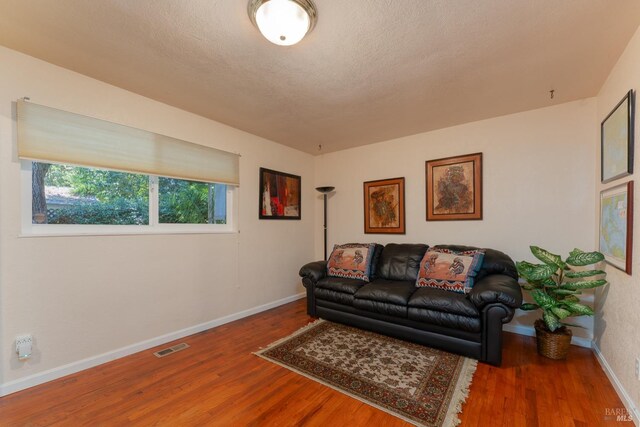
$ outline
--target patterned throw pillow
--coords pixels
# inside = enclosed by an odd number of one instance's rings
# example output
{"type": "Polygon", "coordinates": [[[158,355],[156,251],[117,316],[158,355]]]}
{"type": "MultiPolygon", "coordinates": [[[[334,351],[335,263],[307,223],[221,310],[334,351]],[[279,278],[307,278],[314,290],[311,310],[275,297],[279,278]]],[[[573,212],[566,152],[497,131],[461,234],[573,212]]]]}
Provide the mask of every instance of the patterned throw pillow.
{"type": "Polygon", "coordinates": [[[353,244],[335,245],[327,263],[328,276],[339,277],[362,280],[368,282],[370,279],[372,267],[372,259],[375,247],[375,243],[369,244],[353,244]]]}
{"type": "Polygon", "coordinates": [[[484,255],[484,251],[480,250],[473,250],[461,252],[445,249],[430,249],[425,254],[420,264],[419,274],[416,283],[416,287],[431,287],[459,293],[468,293],[473,286],[475,277],[482,266],[484,255]]]}

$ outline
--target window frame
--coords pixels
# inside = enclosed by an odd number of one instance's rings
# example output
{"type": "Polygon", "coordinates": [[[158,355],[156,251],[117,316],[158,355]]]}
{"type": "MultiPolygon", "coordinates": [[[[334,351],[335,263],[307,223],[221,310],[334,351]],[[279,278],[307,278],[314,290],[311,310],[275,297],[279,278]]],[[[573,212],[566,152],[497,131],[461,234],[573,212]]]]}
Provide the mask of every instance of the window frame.
{"type": "Polygon", "coordinates": [[[32,160],[20,160],[21,166],[21,177],[20,181],[21,189],[21,237],[67,236],[128,235],[161,234],[229,234],[238,232],[237,224],[238,200],[237,194],[238,190],[237,186],[227,184],[226,189],[227,224],[168,224],[159,222],[159,176],[141,173],[149,178],[149,225],[103,225],[81,224],[32,224],[32,160]]]}

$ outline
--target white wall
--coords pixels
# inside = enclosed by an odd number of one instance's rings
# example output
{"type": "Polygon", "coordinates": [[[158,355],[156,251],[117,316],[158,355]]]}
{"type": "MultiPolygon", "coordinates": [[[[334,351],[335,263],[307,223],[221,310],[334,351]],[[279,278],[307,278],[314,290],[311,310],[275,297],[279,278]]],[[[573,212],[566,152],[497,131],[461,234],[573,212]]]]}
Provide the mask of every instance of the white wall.
{"type": "MultiPolygon", "coordinates": [[[[628,89],[640,87],[640,35],[635,35],[598,97],[449,128],[314,157],[0,47],[0,169],[0,385],[93,356],[299,293],[298,267],[309,260],[322,258],[322,198],[312,188],[321,185],[337,186],[329,201],[329,245],[351,241],[457,243],[501,249],[515,260],[532,259],[527,246],[533,243],[564,254],[576,246],[588,250],[596,247],[597,201],[600,188],[598,131],[600,121],[628,89]],[[108,120],[231,151],[241,153],[240,234],[208,235],[168,235],[20,238],[19,164],[15,148],[14,100],[25,96],[42,104],[108,120]],[[425,222],[425,160],[483,151],[484,169],[484,220],[478,221],[425,222]],[[362,182],[401,176],[406,178],[407,235],[364,235],[362,182]],[[258,170],[260,166],[302,175],[303,221],[261,221],[257,220],[258,170]],[[34,333],[37,351],[31,361],[18,363],[12,349],[16,334],[34,333]]],[[[637,280],[608,267],[610,285],[599,301],[595,339],[613,370],[635,402],[640,401],[640,383],[634,379],[633,360],[640,355],[639,314],[640,291],[637,280]]],[[[640,275],[639,238],[635,239],[634,271],[640,275]]],[[[574,333],[590,339],[592,320],[580,319],[589,329],[574,333]]],[[[532,317],[517,316],[514,325],[531,326],[532,317]]]]}
{"type": "Polygon", "coordinates": [[[300,266],[313,258],[314,205],[313,200],[314,161],[312,156],[140,96],[4,48],[0,48],[0,251],[0,385],[139,342],[303,292],[297,272],[300,266]],[[16,157],[15,100],[25,96],[36,103],[116,122],[241,154],[239,202],[239,234],[162,235],[20,238],[20,164],[16,157]],[[302,175],[302,221],[258,221],[258,170],[260,166],[302,175]],[[12,348],[15,336],[22,333],[33,333],[37,350],[30,361],[18,362],[12,348]]]}
{"type": "MultiPolygon", "coordinates": [[[[640,212],[639,183],[637,176],[640,171],[640,120],[637,112],[640,100],[636,97],[635,134],[635,151],[634,174],[630,176],[604,185],[600,183],[600,145],[597,150],[597,169],[595,198],[599,201],[599,191],[631,180],[635,181],[634,209],[635,229],[633,244],[632,276],[608,265],[606,269],[610,285],[602,291],[597,293],[596,335],[596,344],[635,407],[636,411],[640,404],[640,382],[635,377],[635,359],[640,357],[640,279],[640,231],[640,212]]],[[[597,96],[597,126],[607,116],[612,109],[631,88],[640,92],[640,29],[631,40],[597,96]]],[[[598,239],[599,210],[596,203],[596,224],[593,229],[598,239]]]]}
{"type": "MultiPolygon", "coordinates": [[[[430,244],[464,244],[497,249],[505,252],[515,260],[533,259],[528,248],[530,244],[538,245],[565,256],[575,247],[593,251],[595,155],[594,148],[597,135],[595,98],[584,100],[462,125],[320,156],[316,159],[316,184],[336,186],[336,191],[329,202],[329,247],[336,243],[356,242],[422,242],[430,244]],[[483,188],[484,198],[483,221],[425,221],[425,160],[483,152],[483,188]],[[406,235],[363,234],[363,181],[405,176],[406,222],[406,235]]],[[[317,197],[316,212],[316,258],[322,258],[322,238],[319,232],[322,219],[321,202],[317,197]]],[[[592,333],[592,318],[580,318],[586,330],[576,329],[573,334],[590,340],[592,333]]],[[[511,326],[531,326],[538,313],[525,316],[519,311],[511,326]]]]}

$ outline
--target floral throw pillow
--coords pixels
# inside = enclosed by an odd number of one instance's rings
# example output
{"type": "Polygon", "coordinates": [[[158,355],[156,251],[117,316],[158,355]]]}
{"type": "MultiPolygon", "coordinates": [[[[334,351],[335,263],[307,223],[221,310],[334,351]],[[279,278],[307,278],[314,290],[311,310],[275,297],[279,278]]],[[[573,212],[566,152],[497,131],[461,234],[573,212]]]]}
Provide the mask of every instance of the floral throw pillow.
{"type": "Polygon", "coordinates": [[[483,250],[473,250],[461,252],[445,249],[430,249],[425,254],[421,262],[418,277],[416,283],[416,287],[431,287],[459,293],[467,293],[472,289],[475,278],[482,265],[484,254],[483,250]]]}
{"type": "Polygon", "coordinates": [[[335,245],[327,264],[328,276],[339,277],[362,280],[368,282],[370,279],[372,267],[372,259],[375,247],[375,243],[369,244],[353,244],[335,245]]]}

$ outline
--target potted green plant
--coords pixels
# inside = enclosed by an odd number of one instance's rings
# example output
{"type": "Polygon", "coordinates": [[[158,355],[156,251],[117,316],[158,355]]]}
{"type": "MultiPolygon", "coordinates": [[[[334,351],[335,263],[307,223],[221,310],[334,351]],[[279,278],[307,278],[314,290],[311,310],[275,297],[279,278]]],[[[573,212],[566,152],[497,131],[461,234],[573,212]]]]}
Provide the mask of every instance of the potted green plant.
{"type": "Polygon", "coordinates": [[[583,268],[601,262],[605,256],[599,252],[585,252],[579,249],[574,249],[564,261],[560,256],[536,246],[530,246],[531,252],[543,264],[535,264],[525,261],[516,262],[519,274],[527,282],[521,285],[524,290],[529,292],[535,303],[524,303],[520,308],[524,310],[542,310],[542,318],[535,321],[536,334],[538,351],[541,355],[554,359],[565,359],[569,349],[572,333],[568,326],[579,326],[564,322],[568,317],[588,315],[593,315],[593,309],[587,305],[581,303],[579,296],[583,290],[600,287],[608,283],[604,278],[606,272],[593,268],[583,268]]]}

